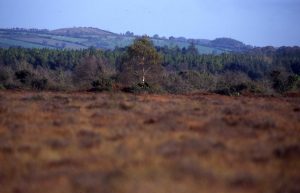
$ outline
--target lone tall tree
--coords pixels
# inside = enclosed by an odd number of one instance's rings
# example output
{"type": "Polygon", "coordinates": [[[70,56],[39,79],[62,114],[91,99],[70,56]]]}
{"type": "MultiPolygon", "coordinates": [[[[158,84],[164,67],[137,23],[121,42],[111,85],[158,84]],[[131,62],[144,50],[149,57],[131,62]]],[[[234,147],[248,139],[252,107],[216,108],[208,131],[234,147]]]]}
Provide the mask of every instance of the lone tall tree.
{"type": "Polygon", "coordinates": [[[145,84],[145,82],[152,83],[157,81],[162,72],[161,60],[161,56],[156,50],[152,43],[148,38],[149,37],[144,37],[136,39],[132,46],[128,47],[126,55],[123,59],[121,70],[121,78],[124,83],[131,84],[135,84],[140,83],[145,84]]]}

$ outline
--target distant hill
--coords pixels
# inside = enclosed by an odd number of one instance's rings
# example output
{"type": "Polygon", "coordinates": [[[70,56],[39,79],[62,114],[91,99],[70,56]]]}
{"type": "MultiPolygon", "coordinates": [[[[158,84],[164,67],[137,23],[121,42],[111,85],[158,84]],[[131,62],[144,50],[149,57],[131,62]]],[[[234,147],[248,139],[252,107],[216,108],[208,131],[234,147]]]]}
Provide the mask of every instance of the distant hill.
{"type": "Polygon", "coordinates": [[[251,46],[247,46],[243,43],[239,41],[229,38],[218,38],[214,40],[209,42],[208,44],[209,44],[213,47],[226,48],[230,50],[242,51],[253,48],[251,46]]]}
{"type": "Polygon", "coordinates": [[[87,27],[76,27],[72,28],[64,28],[51,31],[50,30],[51,34],[66,36],[78,36],[85,35],[87,36],[92,35],[103,36],[114,35],[118,35],[111,32],[103,30],[97,28],[87,27]]]}
{"type": "MultiPolygon", "coordinates": [[[[113,49],[116,47],[125,47],[131,44],[137,36],[130,32],[123,34],[118,34],[97,28],[87,27],[75,27],[73,28],[65,28],[53,30],[52,31],[45,29],[25,29],[21,28],[5,29],[0,29],[0,47],[5,48],[18,46],[28,48],[40,48],[63,49],[84,49],[92,46],[97,48],[106,49],[113,49]]],[[[247,51],[252,48],[239,41],[228,38],[218,38],[214,40],[198,39],[189,39],[182,37],[173,37],[167,38],[156,35],[150,38],[156,46],[164,46],[173,47],[177,46],[181,48],[185,47],[187,48],[193,42],[201,54],[217,54],[227,52],[240,52],[247,51]]]]}

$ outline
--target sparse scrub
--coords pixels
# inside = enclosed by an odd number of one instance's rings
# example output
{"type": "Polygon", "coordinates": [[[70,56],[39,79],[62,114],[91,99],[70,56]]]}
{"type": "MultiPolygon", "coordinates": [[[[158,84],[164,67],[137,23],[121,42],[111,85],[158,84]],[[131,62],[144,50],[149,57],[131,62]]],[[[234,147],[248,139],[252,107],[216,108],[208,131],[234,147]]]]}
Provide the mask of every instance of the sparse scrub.
{"type": "Polygon", "coordinates": [[[163,81],[163,86],[162,86],[166,92],[174,94],[187,93],[192,91],[193,89],[193,88],[190,84],[185,81],[176,73],[172,73],[165,75],[163,81]]]}
{"type": "Polygon", "coordinates": [[[101,78],[100,78],[96,80],[91,83],[92,86],[91,91],[100,91],[98,92],[107,91],[112,91],[113,89],[113,83],[112,79],[108,78],[103,78],[105,77],[101,78]]]}
{"type": "Polygon", "coordinates": [[[43,90],[47,89],[48,85],[48,80],[44,78],[42,79],[34,79],[31,81],[31,85],[32,89],[37,90],[43,90]]]}
{"type": "Polygon", "coordinates": [[[231,96],[237,96],[241,95],[241,93],[247,89],[248,89],[248,85],[247,85],[243,83],[241,84],[233,85],[222,87],[221,89],[217,89],[215,92],[218,94],[226,95],[231,96]]]}
{"type": "Polygon", "coordinates": [[[31,81],[33,77],[33,75],[30,71],[26,70],[20,70],[22,71],[17,71],[15,74],[16,79],[21,82],[21,83],[25,85],[26,84],[30,84],[31,81]]]}
{"type": "Polygon", "coordinates": [[[215,92],[230,95],[236,95],[244,93],[269,94],[281,94],[300,91],[300,80],[298,72],[300,51],[299,47],[273,49],[267,48],[255,49],[248,53],[225,53],[217,55],[200,55],[192,44],[186,48],[154,47],[149,38],[143,37],[136,40],[130,47],[104,51],[91,48],[84,50],[72,50],[26,49],[20,48],[0,49],[0,84],[7,89],[24,89],[62,91],[81,91],[85,90],[96,91],[113,91],[120,90],[137,93],[169,93],[178,94],[194,92],[215,92]]]}
{"type": "Polygon", "coordinates": [[[177,74],[186,82],[186,83],[190,85],[195,89],[203,91],[210,91],[214,89],[216,85],[216,81],[213,76],[207,73],[203,73],[195,71],[182,71],[177,74]]]}
{"type": "Polygon", "coordinates": [[[286,75],[279,71],[276,70],[271,73],[271,77],[273,82],[273,86],[274,90],[275,90],[279,93],[281,93],[281,94],[294,89],[297,88],[298,81],[300,80],[298,75],[286,75]]]}
{"type": "Polygon", "coordinates": [[[6,69],[2,68],[0,70],[0,82],[1,84],[5,84],[10,78],[10,74],[9,73],[6,69]]]}
{"type": "Polygon", "coordinates": [[[137,94],[148,93],[160,93],[162,92],[160,88],[158,87],[153,86],[149,84],[146,81],[143,85],[143,83],[139,83],[136,85],[134,85],[129,87],[125,87],[121,90],[124,92],[137,94]]]}

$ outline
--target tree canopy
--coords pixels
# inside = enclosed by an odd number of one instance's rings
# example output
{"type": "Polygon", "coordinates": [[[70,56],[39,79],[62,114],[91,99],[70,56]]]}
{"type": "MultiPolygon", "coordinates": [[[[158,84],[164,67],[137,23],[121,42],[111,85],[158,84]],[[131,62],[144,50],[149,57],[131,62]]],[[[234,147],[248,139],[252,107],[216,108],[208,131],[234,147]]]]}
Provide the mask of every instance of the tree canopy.
{"type": "Polygon", "coordinates": [[[157,51],[148,37],[145,36],[135,40],[133,44],[127,50],[122,62],[121,73],[121,77],[126,83],[131,84],[135,84],[140,83],[144,84],[146,82],[155,82],[161,74],[162,70],[161,62],[162,64],[162,57],[157,51]]]}

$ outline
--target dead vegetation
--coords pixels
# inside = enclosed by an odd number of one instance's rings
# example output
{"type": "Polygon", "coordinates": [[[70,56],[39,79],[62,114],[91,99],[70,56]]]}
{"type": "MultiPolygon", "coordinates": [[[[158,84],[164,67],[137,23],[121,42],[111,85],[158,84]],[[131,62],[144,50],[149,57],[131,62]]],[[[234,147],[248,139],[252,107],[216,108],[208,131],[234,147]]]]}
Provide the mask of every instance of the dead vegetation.
{"type": "Polygon", "coordinates": [[[178,193],[218,192],[285,193],[295,193],[300,191],[300,115],[299,111],[300,101],[299,97],[232,97],[209,94],[169,95],[133,95],[121,93],[58,93],[44,92],[40,93],[3,91],[0,94],[0,181],[1,193],[36,193],[40,192],[63,193],[80,193],[85,192],[100,193],[163,193],[167,192],[178,193]]]}

